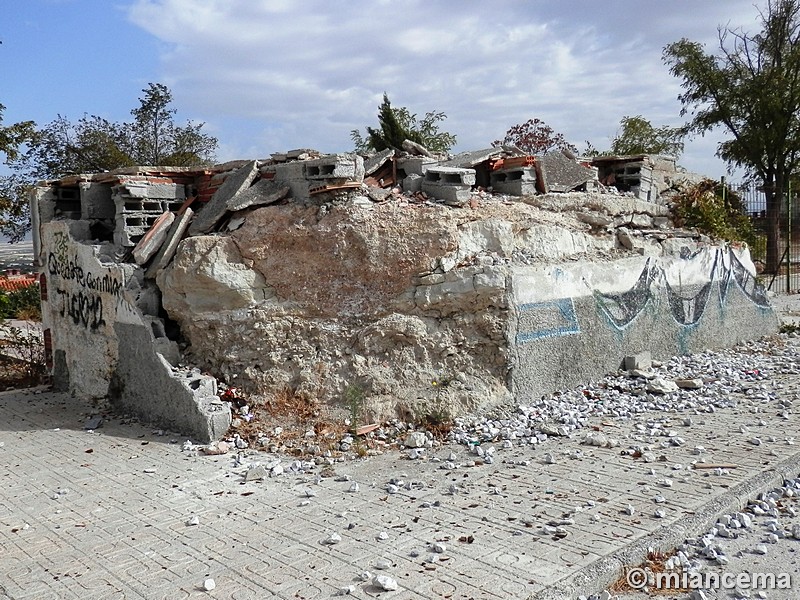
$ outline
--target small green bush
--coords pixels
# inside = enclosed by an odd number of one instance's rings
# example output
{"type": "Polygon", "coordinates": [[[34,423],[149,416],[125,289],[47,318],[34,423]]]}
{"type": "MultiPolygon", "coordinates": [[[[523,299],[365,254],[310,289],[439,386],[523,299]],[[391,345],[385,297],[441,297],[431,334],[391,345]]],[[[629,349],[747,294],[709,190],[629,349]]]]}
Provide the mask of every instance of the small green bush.
{"type": "Polygon", "coordinates": [[[673,214],[676,225],[680,227],[693,227],[714,238],[747,243],[753,250],[757,255],[763,245],[765,251],[766,241],[759,236],[753,226],[751,219],[747,216],[742,198],[736,193],[723,187],[721,182],[706,179],[685,189],[673,198],[673,214]]]}
{"type": "Polygon", "coordinates": [[[41,321],[41,311],[40,292],[38,284],[33,284],[11,292],[0,292],[0,317],[8,319],[16,319],[36,321],[41,321]]]}

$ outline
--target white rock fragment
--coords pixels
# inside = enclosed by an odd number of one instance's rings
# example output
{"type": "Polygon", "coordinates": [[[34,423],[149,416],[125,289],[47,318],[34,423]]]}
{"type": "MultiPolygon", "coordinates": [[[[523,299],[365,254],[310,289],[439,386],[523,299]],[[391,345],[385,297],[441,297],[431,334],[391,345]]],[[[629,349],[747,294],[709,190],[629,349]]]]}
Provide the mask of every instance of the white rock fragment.
{"type": "Polygon", "coordinates": [[[633,515],[635,512],[635,507],[629,504],[626,507],[624,510],[625,514],[629,515],[633,515]]]}
{"type": "Polygon", "coordinates": [[[656,377],[647,383],[646,390],[651,393],[663,395],[679,391],[679,387],[674,381],[656,377]]]}
{"type": "Polygon", "coordinates": [[[186,525],[189,526],[196,526],[200,524],[199,518],[197,515],[193,515],[191,518],[186,521],[186,525]]]}
{"type": "Polygon", "coordinates": [[[216,584],[213,578],[207,578],[206,580],[205,578],[203,585],[203,589],[208,592],[212,591],[216,588],[216,584]]]}
{"type": "Polygon", "coordinates": [[[380,574],[373,577],[372,581],[372,585],[381,589],[385,591],[394,591],[398,589],[398,584],[396,580],[389,576],[380,574]]]}
{"type": "Polygon", "coordinates": [[[407,453],[408,458],[412,460],[416,460],[424,457],[425,452],[425,448],[410,448],[407,453]]]}
{"type": "Polygon", "coordinates": [[[702,379],[696,378],[692,379],[677,379],[674,381],[678,388],[683,389],[688,389],[693,390],[702,388],[704,383],[702,379]]]}
{"type": "Polygon", "coordinates": [[[431,546],[431,550],[436,553],[441,554],[445,553],[446,551],[446,544],[441,542],[434,542],[431,546]]]}
{"type": "Polygon", "coordinates": [[[333,545],[337,544],[342,541],[342,537],[337,533],[333,532],[326,537],[321,543],[325,545],[333,545]]]}
{"type": "Polygon", "coordinates": [[[349,585],[341,588],[337,591],[337,595],[342,596],[354,594],[357,588],[353,585],[349,585]]]}
{"type": "Polygon", "coordinates": [[[360,487],[358,483],[354,481],[350,485],[348,491],[352,493],[356,493],[360,491],[360,487]]]}
{"type": "Polygon", "coordinates": [[[426,446],[427,440],[425,433],[421,432],[412,432],[407,435],[404,441],[404,445],[409,448],[422,448],[426,446]]]}

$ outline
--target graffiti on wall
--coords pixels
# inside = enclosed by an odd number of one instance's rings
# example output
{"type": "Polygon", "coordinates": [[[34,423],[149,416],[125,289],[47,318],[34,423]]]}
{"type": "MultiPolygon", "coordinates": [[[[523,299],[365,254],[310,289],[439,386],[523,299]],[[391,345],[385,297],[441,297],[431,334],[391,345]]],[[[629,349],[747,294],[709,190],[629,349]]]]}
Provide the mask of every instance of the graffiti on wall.
{"type": "MultiPolygon", "coordinates": [[[[735,285],[752,303],[761,308],[769,308],[765,287],[747,270],[732,249],[717,249],[706,283],[699,286],[692,286],[691,294],[687,295],[680,285],[671,284],[663,267],[653,258],[648,258],[634,285],[628,290],[618,293],[605,293],[592,289],[591,293],[595,300],[598,312],[617,330],[622,331],[628,328],[647,307],[655,304],[662,289],[671,315],[677,324],[686,327],[696,326],[701,320],[708,306],[715,284],[718,290],[718,300],[721,307],[726,305],[731,286],[735,285]]],[[[523,344],[546,338],[580,333],[580,327],[572,298],[562,298],[548,302],[530,303],[519,306],[519,331],[516,337],[516,344],[523,344]]]]}
{"type": "Polygon", "coordinates": [[[527,330],[518,334],[516,343],[524,343],[547,337],[565,336],[581,333],[574,304],[573,298],[563,298],[551,301],[524,304],[519,307],[520,321],[527,330]]]}
{"type": "Polygon", "coordinates": [[[115,302],[120,298],[124,284],[120,277],[108,271],[95,273],[84,267],[76,251],[71,252],[67,234],[63,232],[54,232],[52,251],[48,253],[46,269],[55,294],[51,296],[57,304],[56,308],[59,316],[69,320],[75,325],[93,331],[106,324],[105,313],[108,309],[104,304],[104,298],[114,298],[115,302]]]}

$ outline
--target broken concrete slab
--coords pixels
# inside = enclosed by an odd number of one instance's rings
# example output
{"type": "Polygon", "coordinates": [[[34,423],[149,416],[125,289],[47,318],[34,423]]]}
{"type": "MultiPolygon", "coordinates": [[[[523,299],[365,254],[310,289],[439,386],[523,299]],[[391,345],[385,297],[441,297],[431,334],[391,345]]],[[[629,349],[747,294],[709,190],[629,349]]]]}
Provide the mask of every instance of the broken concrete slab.
{"type": "Polygon", "coordinates": [[[164,212],[155,222],[151,228],[137,244],[134,248],[132,253],[135,261],[138,265],[144,265],[162,246],[167,236],[174,219],[174,214],[171,212],[164,212]]]}
{"type": "Polygon", "coordinates": [[[203,442],[218,440],[227,430],[231,422],[230,405],[216,396],[216,382],[212,377],[190,372],[174,371],[172,365],[159,353],[153,351],[154,337],[151,328],[143,325],[116,322],[113,327],[119,342],[119,358],[114,371],[109,395],[112,403],[125,411],[147,419],[151,423],[192,436],[203,442]]]}
{"type": "Polygon", "coordinates": [[[155,258],[145,273],[146,278],[154,279],[160,271],[166,267],[172,259],[179,244],[193,217],[194,212],[191,208],[186,207],[183,213],[174,220],[166,238],[155,258]]]}
{"type": "Polygon", "coordinates": [[[227,203],[227,210],[233,212],[253,206],[268,205],[281,200],[287,196],[290,191],[290,187],[284,183],[272,180],[262,179],[229,199],[227,203]]]}
{"type": "Polygon", "coordinates": [[[368,157],[364,161],[364,176],[366,177],[371,175],[383,166],[390,159],[395,156],[396,152],[392,147],[368,157]]]}
{"type": "Polygon", "coordinates": [[[189,234],[194,235],[206,233],[212,229],[228,210],[227,205],[229,200],[250,187],[258,173],[258,161],[253,160],[234,172],[228,175],[224,182],[216,191],[207,205],[200,210],[189,228],[189,234]]]}
{"type": "Polygon", "coordinates": [[[431,158],[435,158],[433,154],[426,148],[420,144],[407,139],[402,142],[402,149],[412,154],[423,156],[431,158]]]}
{"type": "Polygon", "coordinates": [[[594,169],[584,166],[560,152],[549,152],[542,156],[537,157],[536,165],[539,178],[539,191],[544,193],[557,192],[568,192],[576,189],[597,177],[594,169]]]}
{"type": "Polygon", "coordinates": [[[493,158],[501,156],[508,153],[502,147],[493,147],[486,149],[459,153],[449,160],[440,162],[438,166],[461,168],[474,168],[481,163],[489,160],[493,158]]]}

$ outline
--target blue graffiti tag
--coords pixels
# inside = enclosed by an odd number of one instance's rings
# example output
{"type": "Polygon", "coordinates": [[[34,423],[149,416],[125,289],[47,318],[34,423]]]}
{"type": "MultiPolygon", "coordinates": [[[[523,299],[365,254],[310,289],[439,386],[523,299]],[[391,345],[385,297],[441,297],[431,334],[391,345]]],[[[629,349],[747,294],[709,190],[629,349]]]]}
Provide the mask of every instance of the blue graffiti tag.
{"type": "Polygon", "coordinates": [[[574,304],[573,299],[568,297],[549,301],[523,304],[518,307],[520,320],[533,321],[541,326],[530,331],[519,332],[516,337],[516,343],[521,344],[546,338],[579,334],[580,328],[574,304]]]}

